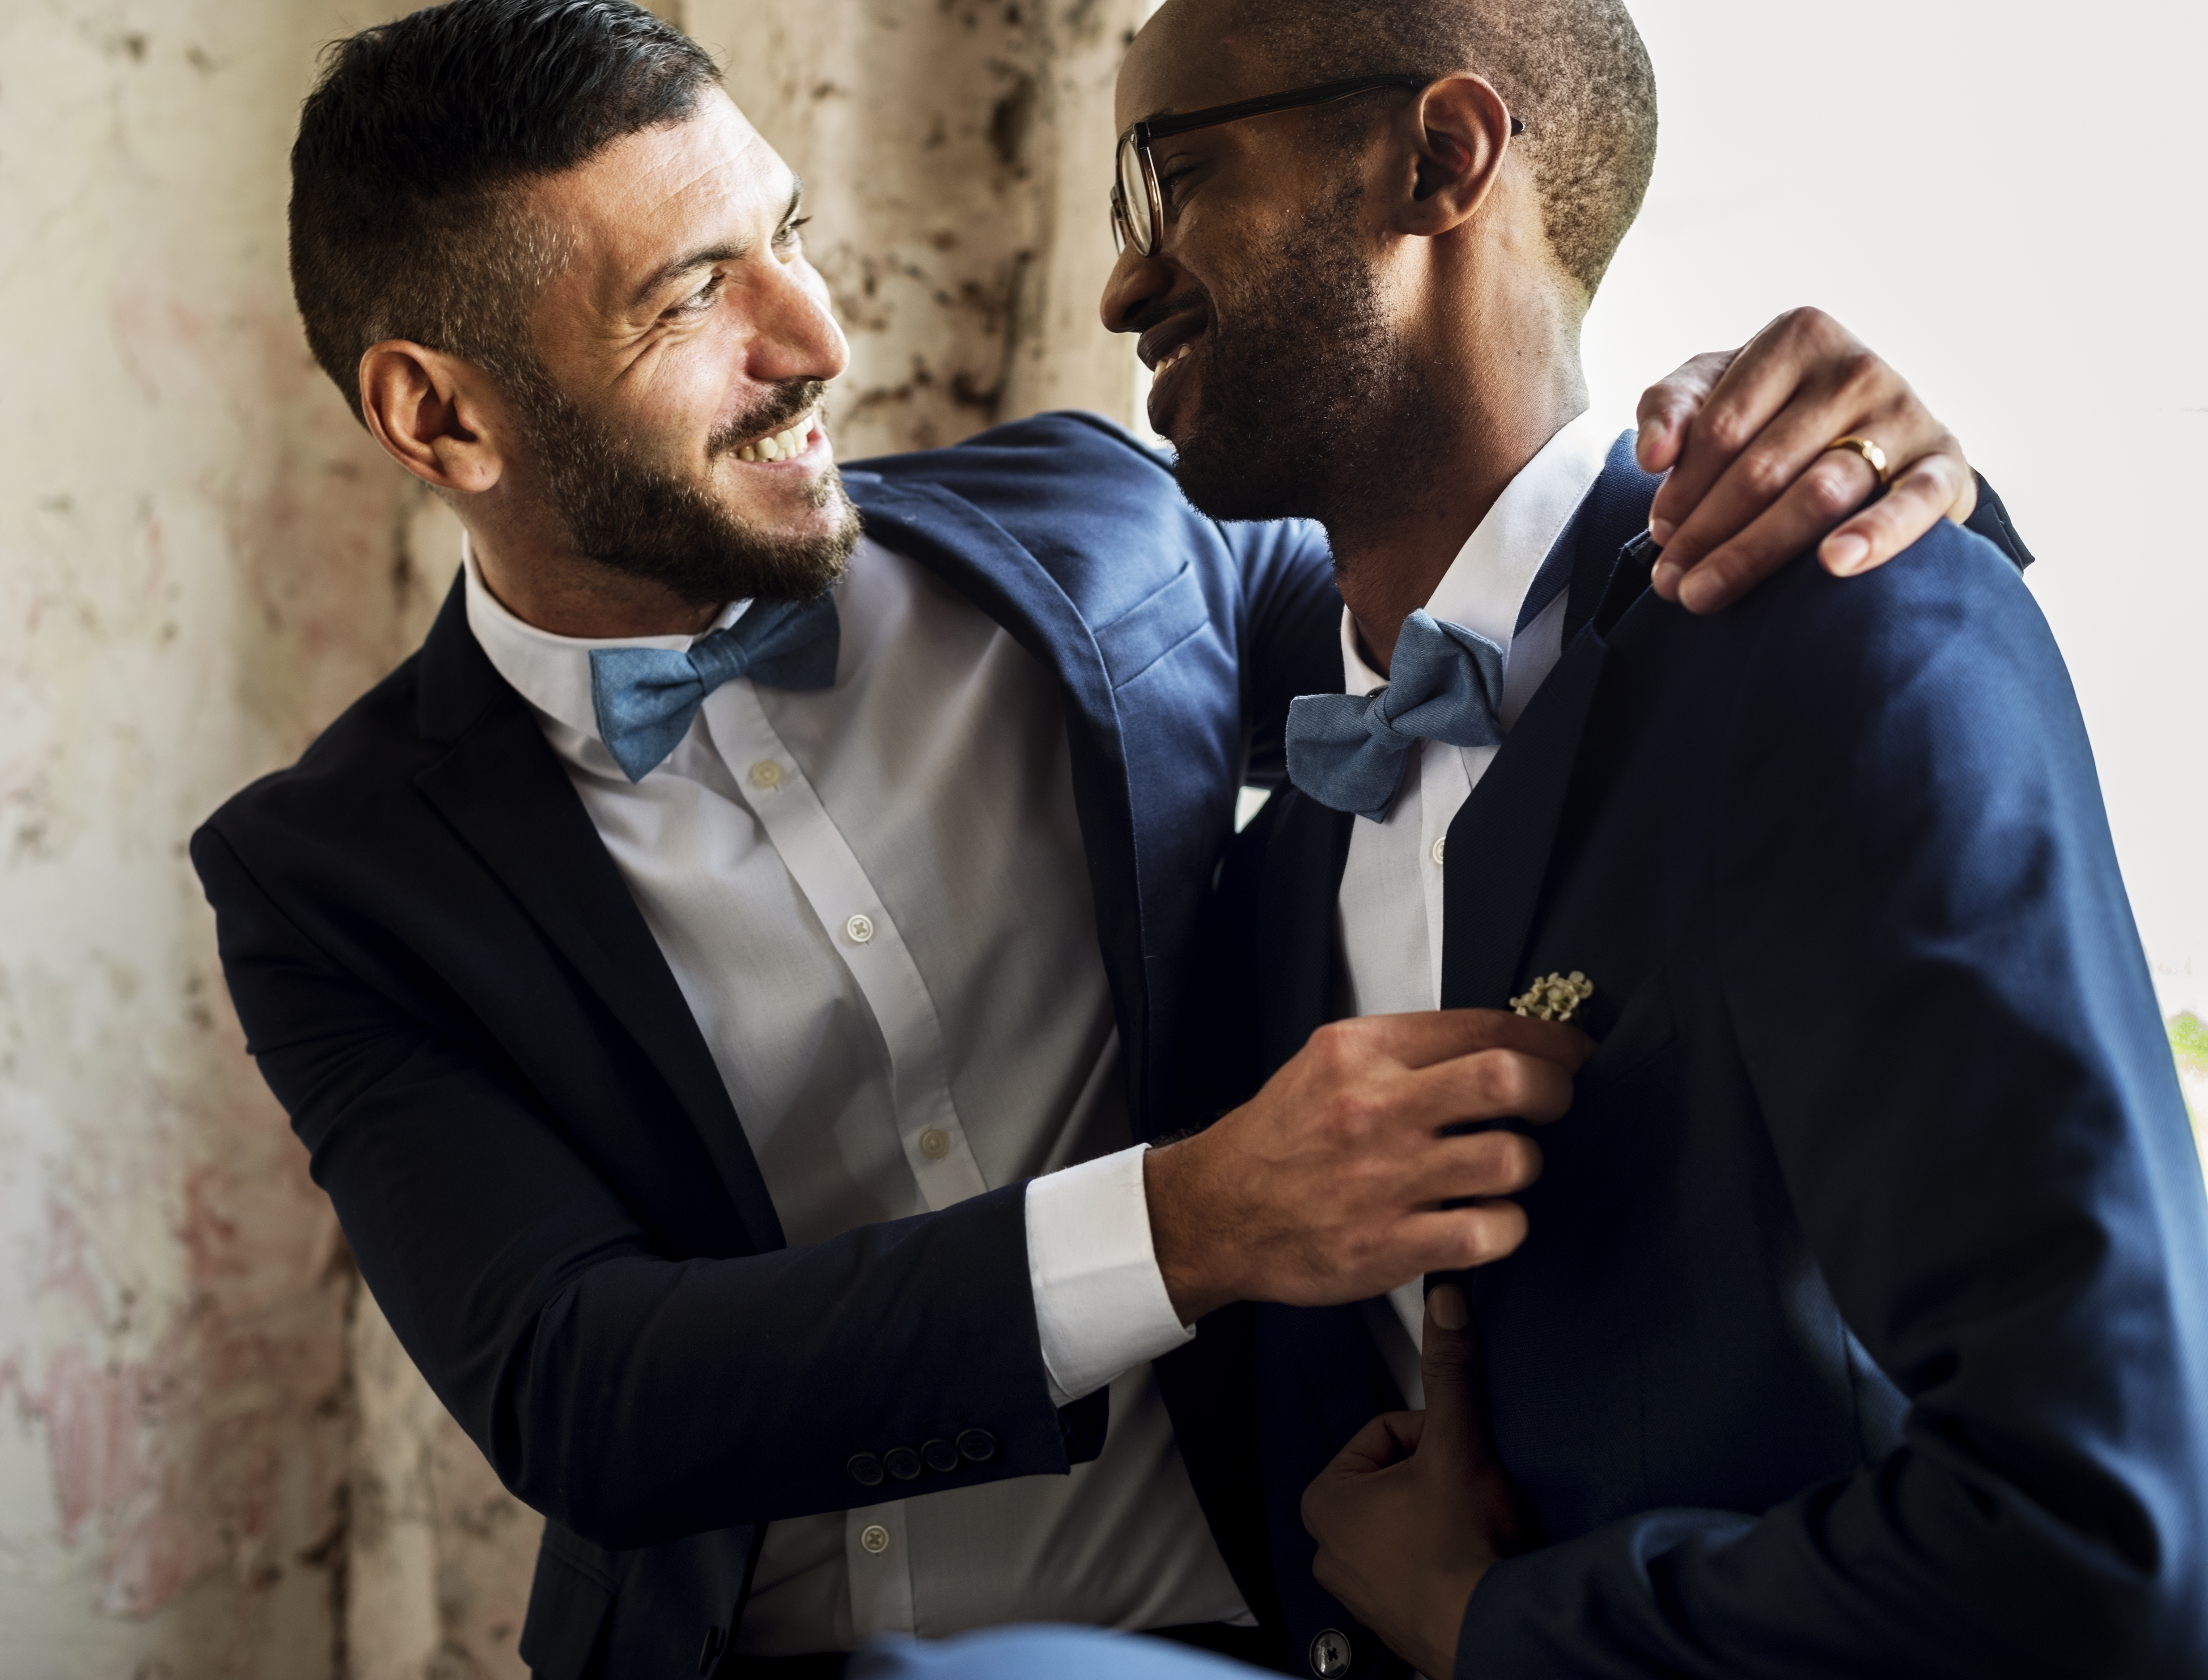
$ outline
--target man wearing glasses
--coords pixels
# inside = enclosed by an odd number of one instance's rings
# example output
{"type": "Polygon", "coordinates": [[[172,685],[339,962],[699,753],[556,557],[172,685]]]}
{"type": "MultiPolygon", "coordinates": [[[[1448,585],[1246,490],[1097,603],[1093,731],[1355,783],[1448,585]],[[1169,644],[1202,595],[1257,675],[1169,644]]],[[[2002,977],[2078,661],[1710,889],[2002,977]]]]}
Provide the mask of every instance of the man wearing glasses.
{"type": "MultiPolygon", "coordinates": [[[[1350,1308],[1257,1307],[1243,1363],[1277,1587],[1302,1664],[1323,1680],[1412,1668],[1427,1676],[2199,1675],[2208,1652],[2208,1205],[2073,694],[2031,597],[1994,547],[1943,524],[1870,580],[1840,585],[1805,558],[1719,617],[1678,612],[1680,545],[1630,445],[1586,413],[1577,327],[1648,181],[1657,128],[1653,72],[1618,1],[1168,0],[1128,54],[1113,213],[1122,249],[1102,309],[1155,371],[1149,406],[1192,502],[1218,517],[1316,517],[1329,529],[1343,596],[1342,681],[1293,703],[1286,732],[1289,780],[1224,863],[1205,1036],[1233,1102],[1335,1020],[1445,1005],[1515,1011],[1591,1034],[1569,1115],[1541,1131],[1541,1179],[1520,1197],[1532,1234],[1500,1263],[1350,1308]]],[[[1884,509],[1947,505],[1938,469],[1897,471],[1876,419],[1821,435],[1827,472],[1893,481],[1884,509]]],[[[1206,1146],[1203,1137],[1157,1152],[1161,1178],[1206,1146]]]]}
{"type": "MultiPolygon", "coordinates": [[[[464,573],[423,648],[287,770],[238,795],[194,840],[241,1020],[400,1340],[508,1485],[549,1518],[522,1652],[542,1675],[833,1675],[864,1637],[1038,1617],[1176,1632],[1186,1642],[1286,1657],[1262,1507],[1233,1455],[1251,1420],[1209,1405],[1208,1373],[1243,1334],[1233,1301],[1350,1302],[1514,1246],[1533,1155],[1516,1138],[1439,1137],[1439,1122],[1563,1111],[1580,1042],[1552,1023],[1423,1011],[1294,1060],[1287,1080],[1186,1143],[1142,1149],[1191,1117],[1193,920],[1246,777],[1276,777],[1282,714],[1335,665],[1340,600],[1312,526],[1221,525],[1189,508],[1159,459],[1094,417],[1046,416],[949,450],[836,470],[819,399],[846,352],[803,246],[800,189],[689,41],[626,0],[455,0],[340,43],[305,109],[293,158],[292,277],[314,352],[387,453],[455,506],[470,540],[464,573]]],[[[1892,374],[1809,321],[1744,356],[1728,384],[1766,433],[1752,458],[1702,439],[1684,457],[1672,553],[1699,544],[1709,606],[1833,525],[1873,488],[1866,471],[1835,487],[1823,440],[1872,427],[1906,476],[1833,539],[1843,565],[1876,561],[1973,491],[1956,447],[1892,374]]],[[[1400,498],[1419,481],[1377,459],[1349,415],[1301,439],[1400,498]]],[[[1649,462],[1679,457],[1707,367],[1657,395],[1649,462]]],[[[1155,250],[1164,211],[1121,195],[1121,226],[1155,250]]],[[[1349,368],[1340,334],[1271,378],[1349,368]]],[[[1293,112],[1213,131],[1263,138],[1293,112]]],[[[1485,415],[1518,436],[1549,415],[1485,415]]]]}

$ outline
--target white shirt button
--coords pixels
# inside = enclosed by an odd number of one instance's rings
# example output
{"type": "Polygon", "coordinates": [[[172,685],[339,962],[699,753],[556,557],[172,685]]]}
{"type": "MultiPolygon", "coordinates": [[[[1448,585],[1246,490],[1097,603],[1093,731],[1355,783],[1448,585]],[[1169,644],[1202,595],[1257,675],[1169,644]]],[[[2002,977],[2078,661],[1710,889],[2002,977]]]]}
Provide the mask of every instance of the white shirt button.
{"type": "Polygon", "coordinates": [[[948,1155],[951,1148],[951,1141],[947,1133],[941,1129],[931,1127],[921,1131],[917,1141],[919,1149],[923,1155],[932,1160],[941,1160],[948,1155]]]}
{"type": "Polygon", "coordinates": [[[862,1529],[859,1537],[861,1547],[870,1554],[878,1555],[886,1551],[891,1543],[891,1537],[885,1527],[877,1524],[868,1526],[862,1529]]]}
{"type": "Polygon", "coordinates": [[[1435,864],[1440,866],[1444,864],[1446,840],[1446,836],[1436,839],[1431,849],[1431,855],[1435,864]]]}
{"type": "Polygon", "coordinates": [[[855,943],[862,945],[870,942],[874,933],[874,926],[870,918],[863,914],[855,914],[849,918],[844,925],[844,930],[850,939],[855,943]]]}
{"type": "Polygon", "coordinates": [[[751,766],[748,776],[752,787],[765,791],[771,791],[778,789],[784,778],[785,771],[777,761],[763,760],[751,766]]]}

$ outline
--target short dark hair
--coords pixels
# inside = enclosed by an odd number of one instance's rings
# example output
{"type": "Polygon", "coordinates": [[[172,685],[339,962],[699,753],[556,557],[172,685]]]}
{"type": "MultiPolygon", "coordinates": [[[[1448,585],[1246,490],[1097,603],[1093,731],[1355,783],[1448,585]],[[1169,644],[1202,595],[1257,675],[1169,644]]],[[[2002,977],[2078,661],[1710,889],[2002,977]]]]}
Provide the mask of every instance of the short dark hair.
{"type": "Polygon", "coordinates": [[[1527,130],[1514,144],[1527,159],[1539,191],[1547,237],[1561,267],[1593,296],[1639,210],[1653,170],[1658,130],[1657,88],[1649,55],[1622,0],[1236,0],[1234,24],[1300,81],[1315,83],[1370,74],[1407,71],[1437,75],[1468,69],[1490,80],[1527,130]]]}
{"type": "Polygon", "coordinates": [[[517,186],[574,168],[624,135],[690,117],[701,90],[721,79],[712,59],[678,30],[627,0],[450,0],[333,43],[303,110],[291,157],[291,261],[294,291],[313,354],[360,417],[357,364],[370,345],[397,337],[465,357],[501,375],[532,363],[526,315],[562,255],[555,234],[525,213],[517,186]]]}

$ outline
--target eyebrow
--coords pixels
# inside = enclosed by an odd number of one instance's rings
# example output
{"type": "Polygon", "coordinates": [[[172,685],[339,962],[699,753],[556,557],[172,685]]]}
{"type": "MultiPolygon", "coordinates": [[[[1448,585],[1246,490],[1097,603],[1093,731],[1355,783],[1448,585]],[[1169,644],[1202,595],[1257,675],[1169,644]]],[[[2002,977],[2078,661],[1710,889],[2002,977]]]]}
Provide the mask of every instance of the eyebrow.
{"type": "MultiPolygon", "coordinates": [[[[750,241],[723,241],[691,250],[662,265],[637,286],[632,296],[630,308],[640,307],[667,285],[683,275],[720,262],[739,260],[747,255],[753,248],[750,241]]],[[[804,188],[801,177],[793,176],[792,189],[777,231],[788,228],[801,205],[804,188]]]]}

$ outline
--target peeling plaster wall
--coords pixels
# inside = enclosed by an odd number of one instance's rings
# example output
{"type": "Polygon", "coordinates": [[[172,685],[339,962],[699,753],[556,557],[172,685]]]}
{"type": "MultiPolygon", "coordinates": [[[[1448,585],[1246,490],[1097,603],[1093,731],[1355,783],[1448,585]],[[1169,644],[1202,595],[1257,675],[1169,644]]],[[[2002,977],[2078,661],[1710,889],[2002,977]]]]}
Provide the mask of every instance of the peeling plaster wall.
{"type": "Polygon", "coordinates": [[[853,350],[853,366],[831,401],[843,456],[950,443],[987,424],[1054,406],[1087,407],[1130,418],[1131,351],[1100,327],[1095,307],[1113,255],[1107,214],[1113,156],[1112,88],[1120,55],[1149,9],[1142,0],[815,0],[803,6],[761,6],[753,0],[685,0],[683,23],[727,65],[730,93],[805,180],[813,222],[805,231],[810,255],[826,279],[853,350]]]}
{"type": "MultiPolygon", "coordinates": [[[[0,1679],[509,1676],[537,1529],[432,1399],[364,1293],[296,1141],[244,1054],[183,841],[237,786],[284,763],[420,639],[455,564],[451,518],[380,456],[306,356],[284,272],[285,154],[319,45],[398,8],[329,0],[8,0],[0,6],[0,315],[11,327],[0,437],[0,1679]]],[[[1037,407],[1076,405],[1129,417],[1128,356],[1095,325],[1095,296],[1107,266],[1111,75],[1143,1],[826,0],[807,8],[691,0],[683,22],[729,63],[731,92],[810,182],[813,246],[851,333],[855,363],[837,403],[844,454],[940,443],[1037,407]]]]}

